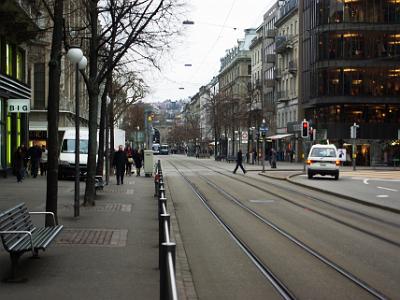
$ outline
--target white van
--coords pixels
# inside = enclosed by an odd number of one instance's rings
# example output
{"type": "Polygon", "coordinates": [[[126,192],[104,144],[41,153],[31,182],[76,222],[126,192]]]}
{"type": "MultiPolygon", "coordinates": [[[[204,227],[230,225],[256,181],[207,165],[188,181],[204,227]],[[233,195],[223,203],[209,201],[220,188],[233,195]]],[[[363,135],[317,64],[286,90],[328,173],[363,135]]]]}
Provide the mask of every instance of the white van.
{"type": "MultiPolygon", "coordinates": [[[[61,138],[60,148],[59,163],[59,179],[70,177],[75,177],[75,134],[76,132],[74,127],[69,127],[65,128],[60,128],[59,131],[61,138]]],[[[87,170],[88,151],[89,139],[89,128],[80,128],[79,134],[80,144],[80,153],[79,157],[80,171],[80,175],[84,176],[87,170]]],[[[97,142],[98,140],[98,133],[97,135],[97,142]]]]}
{"type": "Polygon", "coordinates": [[[312,179],[314,175],[318,174],[323,176],[328,175],[334,176],[337,181],[339,178],[339,170],[340,162],[338,158],[337,150],[336,146],[332,144],[325,145],[317,144],[312,146],[308,156],[307,163],[307,175],[309,179],[312,179]]]}

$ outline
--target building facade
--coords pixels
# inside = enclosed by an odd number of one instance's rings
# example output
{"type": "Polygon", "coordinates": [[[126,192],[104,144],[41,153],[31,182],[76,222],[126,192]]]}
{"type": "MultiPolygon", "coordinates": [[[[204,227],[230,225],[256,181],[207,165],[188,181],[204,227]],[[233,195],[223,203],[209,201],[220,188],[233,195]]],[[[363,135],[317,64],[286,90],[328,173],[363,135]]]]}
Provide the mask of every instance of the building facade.
{"type": "Polygon", "coordinates": [[[277,32],[275,39],[276,65],[275,72],[275,78],[277,81],[276,106],[276,135],[270,136],[278,153],[278,160],[291,160],[292,153],[297,153],[297,143],[296,134],[287,129],[290,125],[299,122],[298,81],[298,71],[297,64],[298,60],[299,28],[298,0],[286,0],[279,8],[279,13],[275,25],[277,32]]]}
{"type": "Polygon", "coordinates": [[[304,25],[303,54],[304,69],[302,75],[303,104],[306,118],[317,131],[317,139],[333,141],[338,147],[347,149],[347,153],[356,155],[357,165],[393,164],[392,160],[399,157],[400,91],[400,2],[388,0],[361,0],[355,1],[305,0],[302,15],[304,25]],[[350,139],[350,126],[355,123],[359,125],[356,140],[350,139]],[[355,153],[351,153],[353,141],[356,145],[355,153]]]}
{"type": "Polygon", "coordinates": [[[18,146],[27,144],[28,140],[28,135],[29,113],[18,110],[11,111],[8,106],[12,103],[13,99],[24,99],[30,102],[32,93],[28,73],[28,58],[29,42],[36,38],[38,31],[42,29],[41,14],[38,6],[35,1],[24,1],[6,0],[0,2],[0,170],[5,172],[12,169],[13,155],[18,146]]]}
{"type": "Polygon", "coordinates": [[[218,76],[220,97],[219,101],[223,102],[227,105],[220,105],[222,111],[217,112],[219,117],[224,119],[224,122],[221,124],[223,128],[221,134],[227,143],[227,152],[231,155],[235,155],[235,153],[240,147],[245,154],[247,150],[247,144],[242,144],[242,133],[248,131],[248,103],[251,98],[251,89],[248,88],[251,86],[251,76],[252,72],[251,63],[251,54],[249,50],[251,42],[256,36],[256,29],[246,29],[244,38],[238,42],[237,46],[227,51],[225,57],[221,58],[221,68],[218,76]]]}

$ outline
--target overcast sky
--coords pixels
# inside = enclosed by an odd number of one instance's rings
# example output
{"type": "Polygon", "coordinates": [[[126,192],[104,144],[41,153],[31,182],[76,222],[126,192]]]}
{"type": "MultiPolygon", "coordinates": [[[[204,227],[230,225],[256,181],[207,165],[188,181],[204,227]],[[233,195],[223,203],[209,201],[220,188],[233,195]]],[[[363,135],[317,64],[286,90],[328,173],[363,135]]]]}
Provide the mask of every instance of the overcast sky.
{"type": "Polygon", "coordinates": [[[193,96],[202,85],[206,85],[213,77],[217,75],[220,67],[220,58],[225,55],[225,50],[237,46],[237,40],[244,37],[244,28],[256,28],[261,24],[264,13],[276,1],[272,0],[188,0],[188,19],[195,22],[195,24],[185,26],[181,44],[175,46],[171,52],[162,59],[162,72],[154,71],[146,76],[146,81],[150,87],[151,91],[144,101],[149,102],[156,102],[168,99],[177,100],[193,96]],[[192,63],[191,67],[184,66],[192,63]]]}

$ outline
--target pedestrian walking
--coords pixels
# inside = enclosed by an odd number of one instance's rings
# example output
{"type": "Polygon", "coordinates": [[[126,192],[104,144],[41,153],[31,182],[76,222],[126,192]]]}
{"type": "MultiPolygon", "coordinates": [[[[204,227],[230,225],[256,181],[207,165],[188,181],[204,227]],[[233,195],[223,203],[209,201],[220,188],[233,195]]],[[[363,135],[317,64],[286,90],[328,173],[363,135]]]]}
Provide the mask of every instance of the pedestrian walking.
{"type": "Polygon", "coordinates": [[[137,176],[140,176],[140,171],[142,166],[143,156],[143,150],[140,149],[140,150],[135,151],[134,154],[133,158],[134,160],[137,173],[136,177],[137,176]]]}
{"type": "Polygon", "coordinates": [[[125,151],[124,150],[122,145],[119,145],[119,147],[118,151],[114,153],[113,162],[113,167],[115,168],[115,172],[117,181],[117,185],[123,184],[123,181],[125,172],[125,168],[127,161],[127,156],[125,151]]]}
{"type": "Polygon", "coordinates": [[[42,145],[41,151],[42,151],[41,157],[40,160],[40,175],[43,176],[43,175],[47,175],[47,167],[48,151],[45,145],[42,145]]]}
{"type": "Polygon", "coordinates": [[[24,176],[25,169],[24,165],[25,153],[23,152],[23,148],[20,146],[19,146],[16,151],[14,155],[14,163],[13,161],[14,172],[17,178],[17,182],[22,182],[22,180],[24,176]]]}
{"type": "Polygon", "coordinates": [[[252,164],[254,165],[256,163],[257,159],[257,151],[255,147],[253,150],[253,160],[252,164]]]}
{"type": "Polygon", "coordinates": [[[126,173],[127,176],[131,176],[132,172],[132,165],[134,161],[133,158],[133,150],[129,144],[125,149],[126,154],[127,156],[126,173]]]}
{"type": "Polygon", "coordinates": [[[273,147],[271,150],[271,155],[270,160],[271,168],[276,168],[277,154],[276,150],[273,147]]]}
{"type": "Polygon", "coordinates": [[[28,151],[28,155],[30,159],[31,169],[31,175],[35,178],[37,177],[38,173],[39,166],[40,160],[42,153],[42,151],[39,146],[35,143],[34,143],[32,147],[30,147],[28,151]]]}
{"type": "Polygon", "coordinates": [[[236,166],[233,172],[235,174],[239,166],[240,167],[245,175],[246,171],[243,166],[242,164],[243,158],[242,152],[240,148],[237,154],[236,165],[236,166]]]}

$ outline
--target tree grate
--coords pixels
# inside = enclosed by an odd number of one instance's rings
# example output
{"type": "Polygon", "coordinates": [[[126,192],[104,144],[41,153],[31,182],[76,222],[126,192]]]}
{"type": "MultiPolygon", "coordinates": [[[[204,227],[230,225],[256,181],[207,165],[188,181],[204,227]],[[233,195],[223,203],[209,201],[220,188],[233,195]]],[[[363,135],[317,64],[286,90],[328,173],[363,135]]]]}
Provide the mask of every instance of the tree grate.
{"type": "Polygon", "coordinates": [[[123,229],[119,230],[115,229],[75,229],[69,228],[71,229],[64,229],[61,233],[57,239],[56,243],[59,245],[65,245],[69,246],[80,245],[98,246],[107,247],[125,247],[126,245],[128,229],[123,229]]]}

